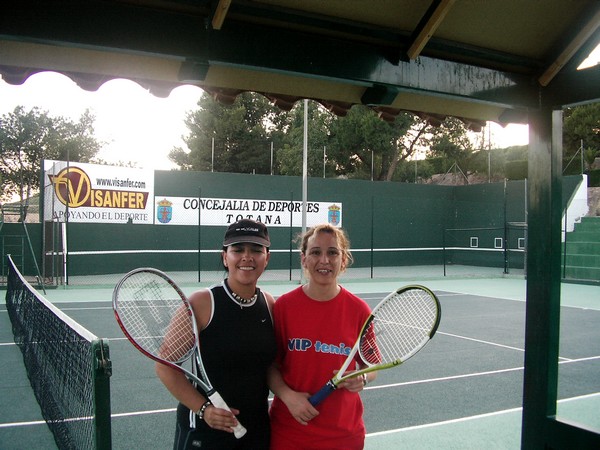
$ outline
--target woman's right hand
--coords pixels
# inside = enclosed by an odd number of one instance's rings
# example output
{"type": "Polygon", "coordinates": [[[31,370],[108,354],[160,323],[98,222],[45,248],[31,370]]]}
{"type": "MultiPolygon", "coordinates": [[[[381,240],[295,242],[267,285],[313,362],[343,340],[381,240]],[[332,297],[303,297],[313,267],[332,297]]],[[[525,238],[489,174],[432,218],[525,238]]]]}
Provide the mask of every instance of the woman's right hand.
{"type": "Polygon", "coordinates": [[[239,414],[239,410],[233,408],[229,411],[215,407],[214,405],[211,405],[205,410],[203,419],[210,428],[232,433],[234,432],[233,427],[237,426],[238,422],[235,416],[239,414]]]}
{"type": "Polygon", "coordinates": [[[319,415],[319,411],[313,407],[311,403],[308,400],[311,394],[292,391],[286,394],[286,398],[282,400],[286,405],[291,415],[302,425],[307,425],[310,420],[319,415]]]}

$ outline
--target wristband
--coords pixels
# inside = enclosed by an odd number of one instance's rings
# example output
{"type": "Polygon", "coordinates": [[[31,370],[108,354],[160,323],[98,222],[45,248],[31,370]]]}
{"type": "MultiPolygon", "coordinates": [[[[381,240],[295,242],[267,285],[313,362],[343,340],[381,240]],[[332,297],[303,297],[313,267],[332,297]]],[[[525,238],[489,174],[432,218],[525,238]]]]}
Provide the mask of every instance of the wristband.
{"type": "Polygon", "coordinates": [[[204,415],[205,411],[208,407],[209,406],[213,405],[212,404],[209,399],[198,409],[195,414],[202,420],[204,419],[204,415]]]}

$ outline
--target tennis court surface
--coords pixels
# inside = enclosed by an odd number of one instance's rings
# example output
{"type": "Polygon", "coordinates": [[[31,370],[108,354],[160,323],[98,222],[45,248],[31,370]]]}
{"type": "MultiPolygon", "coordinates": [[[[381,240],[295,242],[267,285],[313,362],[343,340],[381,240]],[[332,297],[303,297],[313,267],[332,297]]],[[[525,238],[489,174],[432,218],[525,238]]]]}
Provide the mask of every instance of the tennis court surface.
{"type": "MultiPolygon", "coordinates": [[[[363,392],[367,432],[366,449],[520,449],[521,407],[522,398],[526,280],[521,276],[483,278],[431,277],[415,272],[415,277],[396,280],[356,280],[349,274],[343,280],[344,286],[361,296],[373,307],[392,290],[407,284],[422,284],[433,290],[439,297],[442,307],[442,320],[436,336],[421,352],[400,367],[380,372],[377,380],[363,392]]],[[[45,297],[77,322],[99,337],[108,339],[112,369],[110,381],[112,421],[112,448],[127,450],[138,448],[167,449],[172,447],[175,402],[154,375],[153,363],[138,352],[123,336],[114,318],[111,305],[112,287],[104,286],[95,288],[60,288],[48,291],[45,297]]],[[[600,430],[600,309],[600,286],[563,284],[559,357],[558,415],[600,430]]],[[[56,448],[48,426],[44,421],[26,375],[21,354],[15,343],[4,301],[0,305],[0,355],[4,382],[0,391],[0,449],[56,448]]],[[[297,283],[266,282],[261,286],[276,296],[296,287],[297,283]]],[[[199,286],[183,286],[187,294],[199,286]]]]}

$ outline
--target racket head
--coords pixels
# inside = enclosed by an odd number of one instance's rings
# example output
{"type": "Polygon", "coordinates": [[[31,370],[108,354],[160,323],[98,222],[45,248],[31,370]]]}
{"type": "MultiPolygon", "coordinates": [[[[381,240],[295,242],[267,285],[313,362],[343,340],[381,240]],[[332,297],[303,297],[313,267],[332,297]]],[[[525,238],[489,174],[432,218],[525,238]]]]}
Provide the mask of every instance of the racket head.
{"type": "Polygon", "coordinates": [[[436,295],[428,288],[418,285],[409,285],[398,289],[387,296],[373,309],[371,316],[361,332],[359,348],[359,355],[367,366],[384,368],[389,367],[402,363],[418,352],[435,335],[441,319],[441,305],[436,295]]]}
{"type": "Polygon", "coordinates": [[[147,356],[159,362],[178,368],[181,363],[189,359],[197,347],[198,334],[192,310],[185,295],[172,279],[160,270],[152,268],[139,268],[127,273],[114,288],[113,295],[113,309],[120,328],[135,347],[147,356]]]}
{"type": "MultiPolygon", "coordinates": [[[[216,407],[230,411],[229,407],[218,392],[213,388],[206,374],[199,351],[198,333],[193,311],[185,295],[172,279],[160,270],[152,268],[140,268],[127,273],[116,286],[113,292],[113,309],[118,323],[127,338],[144,354],[154,360],[184,373],[201,387],[207,396],[216,407]],[[194,353],[201,378],[179,366],[181,363],[189,359],[194,353]]],[[[233,428],[235,437],[239,439],[247,433],[245,428],[239,423],[233,428]]]]}

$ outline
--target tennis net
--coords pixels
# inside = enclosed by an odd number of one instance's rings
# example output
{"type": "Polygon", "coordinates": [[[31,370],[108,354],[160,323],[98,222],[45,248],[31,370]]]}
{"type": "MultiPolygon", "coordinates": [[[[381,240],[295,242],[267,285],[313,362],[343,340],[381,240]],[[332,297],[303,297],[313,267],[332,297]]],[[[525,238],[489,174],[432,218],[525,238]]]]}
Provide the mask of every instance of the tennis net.
{"type": "Polygon", "coordinates": [[[71,319],[41,295],[28,283],[8,255],[8,283],[6,297],[6,305],[11,322],[15,341],[22,353],[26,371],[43,416],[51,431],[59,449],[111,449],[110,400],[110,383],[111,367],[108,344],[71,319]]]}

